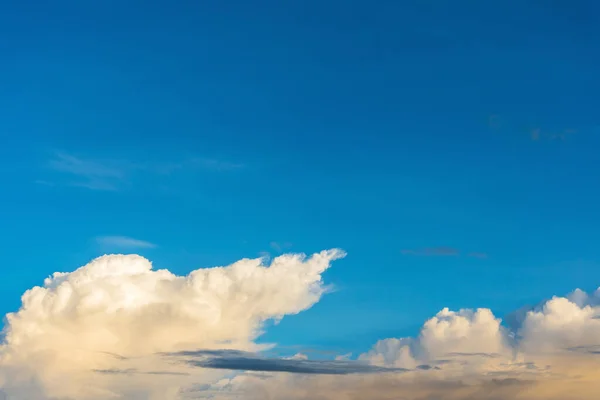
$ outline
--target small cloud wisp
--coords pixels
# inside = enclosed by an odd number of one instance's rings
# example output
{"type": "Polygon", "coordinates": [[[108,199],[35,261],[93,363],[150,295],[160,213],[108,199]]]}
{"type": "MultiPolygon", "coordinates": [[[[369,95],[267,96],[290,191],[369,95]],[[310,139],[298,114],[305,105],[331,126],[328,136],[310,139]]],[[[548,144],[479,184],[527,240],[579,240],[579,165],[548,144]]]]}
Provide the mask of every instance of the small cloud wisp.
{"type": "Polygon", "coordinates": [[[96,238],[96,242],[101,245],[105,247],[111,248],[130,249],[142,248],[149,249],[157,247],[157,245],[153,243],[146,241],[125,236],[100,236],[96,238]]]}

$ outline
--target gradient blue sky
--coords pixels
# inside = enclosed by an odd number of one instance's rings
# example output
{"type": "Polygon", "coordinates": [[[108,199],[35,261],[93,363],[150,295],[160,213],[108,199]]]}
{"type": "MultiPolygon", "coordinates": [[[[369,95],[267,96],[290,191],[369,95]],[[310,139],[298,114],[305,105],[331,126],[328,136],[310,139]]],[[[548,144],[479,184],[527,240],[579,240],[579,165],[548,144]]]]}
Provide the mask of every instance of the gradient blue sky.
{"type": "Polygon", "coordinates": [[[311,252],[333,247],[345,248],[349,257],[335,263],[325,278],[338,288],[310,310],[270,328],[262,340],[283,344],[364,350],[379,338],[414,334],[423,321],[443,307],[491,307],[498,315],[574,288],[594,290],[600,280],[599,183],[600,3],[593,1],[420,1],[235,1],[225,2],[109,1],[0,2],[0,255],[3,267],[0,282],[0,313],[17,309],[20,295],[55,271],[69,271],[106,252],[136,252],[179,274],[202,266],[225,265],[240,258],[291,251],[311,252]],[[105,236],[122,236],[153,243],[119,243],[105,236]]]}

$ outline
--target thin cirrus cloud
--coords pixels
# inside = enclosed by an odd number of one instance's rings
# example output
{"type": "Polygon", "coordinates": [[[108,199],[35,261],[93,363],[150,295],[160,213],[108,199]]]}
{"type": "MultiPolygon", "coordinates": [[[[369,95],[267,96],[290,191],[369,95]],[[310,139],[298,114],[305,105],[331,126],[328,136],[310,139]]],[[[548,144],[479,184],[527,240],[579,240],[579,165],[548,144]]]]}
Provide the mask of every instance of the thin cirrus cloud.
{"type": "Polygon", "coordinates": [[[245,164],[241,163],[237,163],[211,158],[196,157],[198,158],[193,158],[187,161],[184,165],[197,166],[212,170],[219,171],[231,171],[241,169],[245,167],[245,164]]]}
{"type": "MultiPolygon", "coordinates": [[[[535,126],[531,127],[531,124],[515,124],[508,121],[506,119],[494,114],[489,116],[488,123],[488,127],[493,131],[499,132],[503,131],[518,134],[529,137],[532,142],[549,141],[564,141],[580,131],[577,129],[567,127],[547,129],[549,128],[542,129],[540,126],[535,126]]],[[[591,130],[584,130],[584,133],[591,133],[591,130]]]]}
{"type": "Polygon", "coordinates": [[[484,252],[470,252],[469,254],[468,252],[468,257],[483,259],[488,258],[488,254],[484,252]]]}
{"type": "Polygon", "coordinates": [[[247,166],[242,163],[237,163],[213,158],[203,157],[192,157],[181,162],[173,163],[164,163],[146,167],[162,175],[167,175],[178,171],[189,170],[195,170],[199,169],[220,172],[224,172],[233,171],[245,168],[247,166]]]}
{"type": "Polygon", "coordinates": [[[63,152],[58,152],[53,159],[49,160],[49,166],[58,171],[90,178],[113,178],[120,179],[125,176],[124,170],[127,165],[119,165],[119,163],[114,161],[99,161],[82,159],[63,152]]]}
{"type": "Polygon", "coordinates": [[[238,170],[244,168],[245,164],[204,157],[193,157],[180,162],[155,162],[151,163],[137,162],[120,159],[111,159],[85,158],[65,152],[55,152],[46,165],[47,169],[57,174],[53,179],[39,179],[34,182],[48,186],[64,185],[98,191],[118,191],[130,186],[138,177],[151,176],[155,180],[161,177],[184,171],[192,172],[205,171],[224,172],[238,170]]]}
{"type": "Polygon", "coordinates": [[[129,185],[133,177],[143,169],[141,165],[124,160],[118,159],[110,159],[88,158],[82,157],[63,151],[59,151],[54,153],[47,163],[47,170],[54,172],[53,176],[44,181],[51,182],[53,186],[68,186],[82,188],[95,191],[117,191],[121,190],[129,185]]]}
{"type": "Polygon", "coordinates": [[[460,250],[450,247],[441,246],[443,247],[433,247],[418,249],[404,249],[400,252],[405,255],[426,256],[457,256],[460,254],[460,250]]]}
{"type": "Polygon", "coordinates": [[[282,242],[284,243],[273,241],[269,243],[271,248],[272,249],[277,252],[281,252],[288,249],[292,247],[292,243],[288,242],[282,242]]]}
{"type": "MultiPolygon", "coordinates": [[[[416,249],[402,249],[400,253],[404,255],[421,256],[429,256],[450,257],[461,256],[461,250],[451,247],[441,246],[439,247],[431,247],[416,249]]],[[[470,252],[466,253],[467,257],[475,258],[484,259],[488,257],[487,253],[483,252],[470,252]]]]}
{"type": "Polygon", "coordinates": [[[130,237],[124,236],[100,236],[96,238],[96,242],[101,245],[107,247],[119,248],[124,249],[148,249],[157,247],[157,245],[151,242],[130,237]]]}
{"type": "Polygon", "coordinates": [[[109,160],[97,160],[85,159],[63,152],[57,152],[54,156],[48,163],[48,167],[52,170],[66,175],[70,177],[68,185],[85,188],[92,190],[111,191],[117,190],[120,185],[125,182],[132,166],[121,161],[109,160]]]}

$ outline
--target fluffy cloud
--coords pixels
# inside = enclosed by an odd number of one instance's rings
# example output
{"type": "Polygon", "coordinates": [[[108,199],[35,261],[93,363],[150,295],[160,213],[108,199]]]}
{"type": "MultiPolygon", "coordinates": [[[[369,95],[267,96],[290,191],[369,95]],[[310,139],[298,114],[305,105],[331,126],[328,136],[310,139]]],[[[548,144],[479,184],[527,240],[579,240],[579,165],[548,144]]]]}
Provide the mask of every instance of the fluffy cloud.
{"type": "Polygon", "coordinates": [[[4,342],[0,347],[0,387],[9,398],[19,400],[93,400],[114,398],[137,400],[210,398],[227,400],[232,399],[350,400],[354,399],[395,400],[593,400],[600,391],[600,289],[590,294],[577,290],[567,296],[553,298],[534,307],[518,310],[506,325],[488,309],[442,310],[424,323],[417,337],[382,339],[354,361],[344,357],[328,360],[311,360],[302,354],[289,358],[268,358],[260,353],[266,348],[254,344],[266,321],[301,312],[316,303],[327,289],[320,277],[332,261],[345,255],[339,250],[329,250],[307,257],[291,254],[275,258],[267,268],[260,259],[244,259],[229,266],[197,270],[179,277],[166,270],[153,270],[149,261],[139,256],[114,255],[101,257],[71,273],[57,273],[23,295],[21,310],[7,316],[4,342]]]}
{"type": "Polygon", "coordinates": [[[434,364],[445,361],[450,357],[471,357],[475,359],[483,360],[500,356],[509,356],[511,352],[508,345],[508,339],[499,319],[494,317],[491,311],[487,309],[451,311],[446,308],[425,323],[418,338],[385,339],[378,342],[371,351],[361,356],[362,360],[368,360],[373,363],[379,365],[407,368],[414,368],[421,364],[434,364]]]}
{"type": "Polygon", "coordinates": [[[389,400],[393,399],[416,400],[501,400],[510,399],[533,400],[594,400],[600,392],[600,312],[600,290],[590,295],[577,290],[566,297],[556,297],[528,310],[522,310],[518,323],[510,330],[488,309],[450,311],[444,309],[424,323],[419,335],[413,338],[389,338],[378,341],[370,351],[359,356],[360,360],[382,367],[408,369],[402,372],[385,372],[375,375],[333,377],[280,374],[270,375],[270,379],[252,374],[239,375],[220,385],[216,398],[229,399],[281,399],[304,400],[319,398],[323,400],[354,399],[389,400]]]}
{"type": "Polygon", "coordinates": [[[528,312],[523,322],[520,332],[522,339],[522,349],[529,353],[539,353],[560,352],[573,347],[583,347],[598,346],[600,342],[600,289],[590,296],[581,290],[577,290],[567,297],[555,297],[535,309],[528,312]]]}
{"type": "MultiPolygon", "coordinates": [[[[212,349],[224,347],[252,351],[260,350],[252,341],[258,336],[265,321],[300,312],[317,302],[326,289],[320,277],[332,261],[345,255],[341,250],[329,250],[307,257],[297,254],[285,255],[275,258],[269,267],[262,266],[260,259],[244,259],[229,266],[196,270],[185,276],[177,276],[166,270],[153,270],[150,261],[135,255],[113,255],[100,257],[71,273],[56,273],[45,281],[43,287],[35,287],[23,294],[21,307],[18,312],[7,315],[4,342],[0,348],[0,386],[11,398],[32,400],[45,399],[100,399],[113,398],[140,399],[174,399],[185,385],[199,382],[198,369],[192,371],[182,363],[165,363],[157,353],[199,348],[212,349]]],[[[214,380],[221,372],[202,370],[203,376],[214,380]]]]}
{"type": "Polygon", "coordinates": [[[590,295],[578,289],[566,297],[556,297],[528,310],[521,310],[520,316],[512,330],[505,328],[489,309],[463,310],[455,312],[444,309],[425,323],[418,338],[390,339],[381,340],[369,353],[362,356],[385,365],[401,365],[409,361],[432,362],[450,356],[479,356],[485,358],[507,358],[514,359],[520,356],[546,356],[563,355],[573,349],[600,345],[600,289],[590,295]]]}

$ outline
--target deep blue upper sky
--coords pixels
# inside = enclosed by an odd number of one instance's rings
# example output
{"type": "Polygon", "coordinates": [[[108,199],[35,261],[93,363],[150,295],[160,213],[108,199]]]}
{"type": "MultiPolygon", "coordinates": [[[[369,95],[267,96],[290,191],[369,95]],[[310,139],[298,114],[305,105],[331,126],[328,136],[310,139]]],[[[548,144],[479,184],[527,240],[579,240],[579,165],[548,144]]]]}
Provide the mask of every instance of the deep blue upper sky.
{"type": "Polygon", "coordinates": [[[284,344],[335,345],[353,350],[370,345],[375,338],[414,334],[422,322],[443,307],[491,307],[500,316],[518,306],[579,287],[589,290],[600,286],[600,186],[600,120],[600,3],[593,1],[344,1],[124,1],[0,1],[0,255],[3,267],[0,282],[0,313],[16,309],[21,294],[54,271],[72,270],[104,252],[125,250],[99,245],[95,238],[109,235],[126,236],[155,243],[155,248],[130,249],[177,273],[279,251],[311,252],[336,246],[347,250],[348,258],[336,262],[325,278],[339,288],[306,313],[287,318],[263,338],[284,344]]]}

